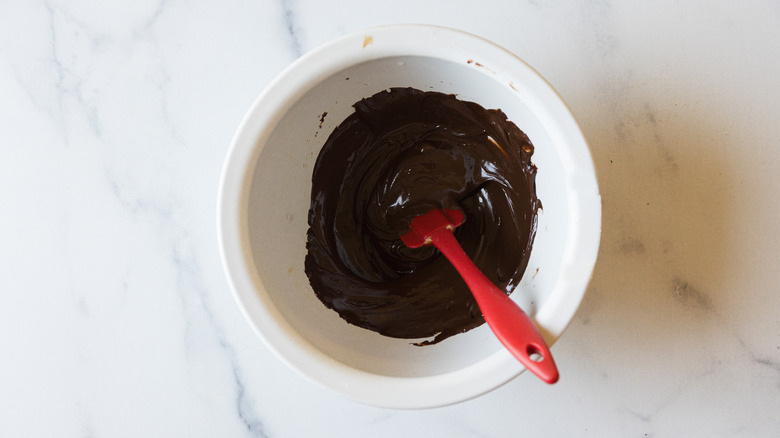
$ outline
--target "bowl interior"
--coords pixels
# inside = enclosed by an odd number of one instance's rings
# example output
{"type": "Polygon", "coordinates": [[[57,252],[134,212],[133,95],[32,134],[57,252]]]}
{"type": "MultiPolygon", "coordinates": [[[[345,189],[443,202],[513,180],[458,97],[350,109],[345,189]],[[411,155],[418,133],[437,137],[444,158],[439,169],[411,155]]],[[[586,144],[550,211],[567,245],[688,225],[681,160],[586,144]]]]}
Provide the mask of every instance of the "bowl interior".
{"type": "Polygon", "coordinates": [[[347,323],[317,299],[304,272],[305,247],[312,172],[319,151],[333,129],[353,111],[352,105],[359,100],[391,87],[408,87],[455,94],[462,100],[473,101],[489,109],[499,108],[528,135],[535,146],[533,161],[538,166],[537,193],[543,205],[530,261],[521,285],[511,296],[533,317],[545,304],[559,279],[565,246],[568,238],[566,185],[557,183],[565,179],[564,168],[553,140],[555,134],[547,131],[538,117],[538,102],[529,102],[518,85],[474,62],[457,62],[426,56],[392,56],[369,60],[334,73],[292,101],[271,132],[258,141],[254,148],[260,151],[250,171],[246,200],[246,230],[253,266],[262,286],[258,293],[265,294],[276,309],[274,315],[298,333],[298,340],[351,368],[373,374],[392,377],[423,377],[451,373],[478,363],[495,354],[505,353],[486,325],[431,346],[419,347],[412,345],[413,340],[389,338],[347,323]]]}

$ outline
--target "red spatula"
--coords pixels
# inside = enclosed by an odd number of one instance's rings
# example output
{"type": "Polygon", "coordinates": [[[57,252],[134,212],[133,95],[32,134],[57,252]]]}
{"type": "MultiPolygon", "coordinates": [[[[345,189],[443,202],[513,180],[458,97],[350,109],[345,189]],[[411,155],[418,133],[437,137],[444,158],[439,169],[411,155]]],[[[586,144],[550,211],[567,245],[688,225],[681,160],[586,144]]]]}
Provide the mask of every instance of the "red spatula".
{"type": "Polygon", "coordinates": [[[453,235],[453,230],[463,222],[465,216],[460,210],[433,210],[428,213],[414,218],[410,224],[410,231],[400,236],[404,244],[412,249],[432,243],[449,260],[463,278],[473,294],[486,322],[503,345],[529,370],[546,382],[552,384],[558,380],[559,374],[549,348],[534,323],[524,311],[502,291],[495,286],[473,263],[453,235]]]}

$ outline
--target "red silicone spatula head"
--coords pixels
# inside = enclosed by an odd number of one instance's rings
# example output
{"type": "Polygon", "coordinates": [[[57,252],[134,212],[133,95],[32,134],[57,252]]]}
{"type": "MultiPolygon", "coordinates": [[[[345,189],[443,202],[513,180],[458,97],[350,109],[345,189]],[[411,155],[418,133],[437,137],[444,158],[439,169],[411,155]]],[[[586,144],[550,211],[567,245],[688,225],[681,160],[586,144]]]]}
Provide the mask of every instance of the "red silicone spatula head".
{"type": "Polygon", "coordinates": [[[557,368],[547,345],[539,331],[527,314],[502,291],[495,286],[473,263],[460,246],[453,234],[453,230],[464,221],[464,213],[458,210],[433,210],[428,213],[414,218],[409,224],[410,230],[399,237],[408,247],[415,248],[428,244],[434,244],[455,267],[469,287],[486,321],[501,343],[530,371],[548,383],[555,383],[559,377],[557,368]]]}
{"type": "Polygon", "coordinates": [[[435,231],[446,229],[452,231],[463,223],[464,217],[464,213],[459,210],[448,209],[440,210],[433,210],[426,214],[415,217],[411,222],[409,226],[410,230],[406,233],[400,236],[401,240],[407,247],[416,248],[432,243],[431,237],[435,231]]]}

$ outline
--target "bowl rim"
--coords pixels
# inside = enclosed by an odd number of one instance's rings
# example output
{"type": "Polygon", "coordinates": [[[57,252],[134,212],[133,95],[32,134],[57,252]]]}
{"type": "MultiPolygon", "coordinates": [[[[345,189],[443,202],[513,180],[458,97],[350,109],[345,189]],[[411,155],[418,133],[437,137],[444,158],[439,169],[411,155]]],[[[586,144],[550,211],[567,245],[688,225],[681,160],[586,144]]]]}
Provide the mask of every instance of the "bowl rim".
{"type": "Polygon", "coordinates": [[[255,100],[243,118],[232,139],[222,171],[217,200],[217,235],[221,259],[232,294],[242,313],[255,332],[280,359],[293,369],[310,380],[354,400],[377,406],[393,408],[424,408],[442,406],[467,400],[493,390],[520,374],[525,369],[507,352],[502,350],[468,367],[444,374],[426,377],[393,377],[374,374],[353,368],[326,355],[297,334],[274,306],[256,271],[249,267],[253,260],[248,241],[245,208],[251,177],[264,142],[289,108],[322,80],[352,65],[375,59],[399,56],[422,56],[461,62],[478,59],[485,75],[500,71],[512,78],[512,89],[519,92],[518,85],[554,144],[568,144],[567,154],[560,157],[564,168],[569,218],[567,229],[568,238],[561,266],[561,274],[551,295],[538,309],[534,319],[551,347],[570,323],[584,295],[597,258],[601,231],[601,203],[592,157],[580,128],[569,109],[553,87],[524,61],[509,51],[486,39],[460,30],[431,25],[403,24],[376,27],[342,36],[305,54],[282,71],[255,100]]]}

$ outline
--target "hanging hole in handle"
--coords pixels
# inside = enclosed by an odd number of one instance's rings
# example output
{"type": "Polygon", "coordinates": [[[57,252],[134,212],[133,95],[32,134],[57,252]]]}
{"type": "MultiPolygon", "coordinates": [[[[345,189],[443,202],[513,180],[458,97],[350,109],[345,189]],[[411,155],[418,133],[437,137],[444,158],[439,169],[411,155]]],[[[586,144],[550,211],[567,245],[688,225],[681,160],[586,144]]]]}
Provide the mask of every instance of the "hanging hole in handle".
{"type": "Polygon", "coordinates": [[[530,359],[535,362],[541,362],[544,360],[544,356],[543,352],[539,348],[534,345],[528,345],[527,349],[527,353],[530,359]]]}

